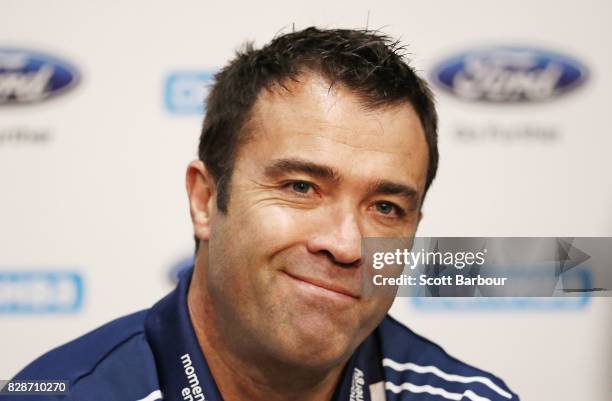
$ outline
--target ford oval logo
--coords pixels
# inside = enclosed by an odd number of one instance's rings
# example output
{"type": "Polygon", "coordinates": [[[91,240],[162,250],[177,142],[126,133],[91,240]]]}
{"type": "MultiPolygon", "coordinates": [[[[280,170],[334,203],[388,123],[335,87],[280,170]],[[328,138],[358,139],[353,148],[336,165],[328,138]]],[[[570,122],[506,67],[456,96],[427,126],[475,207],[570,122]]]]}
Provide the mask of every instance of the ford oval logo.
{"type": "Polygon", "coordinates": [[[588,73],[586,68],[574,59],[557,53],[526,47],[495,47],[483,49],[467,51],[449,58],[434,68],[433,79],[436,84],[459,98],[476,101],[502,103],[534,102],[552,99],[577,87],[586,80],[588,73]]]}
{"type": "Polygon", "coordinates": [[[79,75],[76,69],[69,64],[54,57],[37,52],[22,49],[0,48],[0,105],[35,103],[65,92],[76,85],[79,80],[79,75]]]}

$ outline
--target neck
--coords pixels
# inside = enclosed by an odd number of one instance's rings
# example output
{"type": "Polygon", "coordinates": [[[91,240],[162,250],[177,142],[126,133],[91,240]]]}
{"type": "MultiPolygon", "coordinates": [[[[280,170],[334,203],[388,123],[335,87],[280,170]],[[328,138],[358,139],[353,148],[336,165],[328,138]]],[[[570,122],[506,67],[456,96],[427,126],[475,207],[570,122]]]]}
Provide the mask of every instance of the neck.
{"type": "Polygon", "coordinates": [[[222,329],[203,284],[203,265],[198,268],[197,263],[188,293],[188,307],[190,316],[198,341],[220,393],[225,401],[241,401],[246,399],[253,401],[327,401],[331,399],[338,383],[345,363],[326,369],[311,369],[284,363],[256,352],[240,351],[245,348],[235,342],[244,342],[244,338],[233,339],[231,333],[225,333],[222,329]]]}

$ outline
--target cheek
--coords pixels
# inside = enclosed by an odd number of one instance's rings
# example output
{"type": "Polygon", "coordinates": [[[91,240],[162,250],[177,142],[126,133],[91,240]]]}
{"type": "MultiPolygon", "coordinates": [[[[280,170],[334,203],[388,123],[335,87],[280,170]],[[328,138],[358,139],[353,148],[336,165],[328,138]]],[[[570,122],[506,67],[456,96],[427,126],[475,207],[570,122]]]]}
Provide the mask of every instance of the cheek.
{"type": "Polygon", "coordinates": [[[253,253],[250,257],[268,258],[307,239],[312,225],[309,211],[296,209],[282,205],[266,205],[253,207],[238,215],[232,225],[232,230],[235,234],[233,239],[237,245],[253,248],[253,253]]]}
{"type": "Polygon", "coordinates": [[[275,271],[282,266],[275,256],[303,241],[309,235],[304,231],[305,221],[303,210],[295,210],[279,205],[254,206],[240,209],[238,204],[231,208],[227,214],[214,216],[211,225],[211,236],[209,242],[209,259],[211,263],[208,270],[209,284],[211,290],[218,294],[229,293],[251,303],[263,293],[268,292],[275,278],[275,271]]]}

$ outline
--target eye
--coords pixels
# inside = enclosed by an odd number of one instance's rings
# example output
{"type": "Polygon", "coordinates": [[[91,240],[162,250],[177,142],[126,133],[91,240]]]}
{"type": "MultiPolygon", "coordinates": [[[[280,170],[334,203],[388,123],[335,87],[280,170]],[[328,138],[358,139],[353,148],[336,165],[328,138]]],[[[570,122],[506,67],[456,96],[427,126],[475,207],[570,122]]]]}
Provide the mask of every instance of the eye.
{"type": "Polygon", "coordinates": [[[384,215],[388,216],[394,214],[400,217],[404,215],[404,210],[399,207],[393,203],[385,201],[381,201],[383,202],[377,202],[375,205],[376,211],[384,215]]]}
{"type": "Polygon", "coordinates": [[[296,192],[302,194],[307,194],[312,188],[312,184],[302,181],[297,181],[292,183],[291,184],[291,189],[296,192]]]}

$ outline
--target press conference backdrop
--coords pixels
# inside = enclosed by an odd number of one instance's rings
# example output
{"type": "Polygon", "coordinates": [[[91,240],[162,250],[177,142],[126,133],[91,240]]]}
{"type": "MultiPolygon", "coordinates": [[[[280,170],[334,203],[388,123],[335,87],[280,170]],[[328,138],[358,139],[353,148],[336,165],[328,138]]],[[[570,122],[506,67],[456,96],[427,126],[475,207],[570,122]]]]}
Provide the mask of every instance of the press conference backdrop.
{"type": "MultiPolygon", "coordinates": [[[[176,271],[190,262],[193,246],[184,181],[185,167],[195,156],[202,115],[202,100],[212,75],[246,39],[261,45],[279,33],[311,26],[376,28],[405,42],[412,64],[431,82],[440,111],[440,171],[427,199],[419,234],[431,236],[612,236],[612,134],[610,130],[610,93],[612,89],[611,4],[608,0],[503,2],[477,1],[360,1],[260,2],[240,1],[106,2],[0,0],[0,378],[9,378],[35,357],[117,316],[148,307],[173,287],[176,271]]],[[[524,400],[612,400],[612,304],[609,298],[579,298],[561,305],[541,297],[526,303],[519,300],[456,299],[437,304],[426,299],[401,298],[395,303],[391,313],[416,331],[442,344],[451,354],[500,375],[524,400]]]]}

